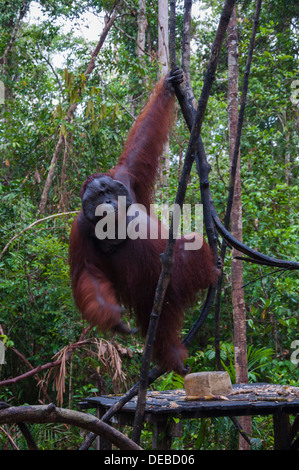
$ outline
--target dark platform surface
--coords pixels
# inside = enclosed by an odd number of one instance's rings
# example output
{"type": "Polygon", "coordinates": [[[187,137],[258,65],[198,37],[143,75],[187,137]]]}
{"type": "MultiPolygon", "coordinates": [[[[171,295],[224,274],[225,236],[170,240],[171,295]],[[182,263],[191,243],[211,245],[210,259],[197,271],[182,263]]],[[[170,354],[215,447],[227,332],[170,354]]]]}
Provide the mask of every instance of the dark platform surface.
{"type": "MultiPolygon", "coordinates": [[[[299,387],[265,384],[246,384],[242,385],[235,385],[231,394],[213,399],[188,400],[184,390],[150,391],[147,394],[147,399],[145,413],[145,419],[149,421],[155,421],[160,419],[165,419],[165,414],[173,416],[179,415],[181,419],[200,418],[204,417],[223,416],[264,415],[277,413],[281,411],[288,414],[294,414],[299,413],[299,387]]],[[[81,408],[92,408],[99,407],[107,409],[116,403],[120,397],[115,395],[106,395],[98,397],[87,398],[86,401],[80,404],[81,408]]],[[[134,415],[137,401],[137,397],[133,397],[117,414],[134,415]]]]}
{"type": "MultiPolygon", "coordinates": [[[[299,449],[299,439],[298,435],[299,429],[299,387],[268,384],[243,384],[233,386],[233,390],[230,394],[216,397],[202,397],[202,399],[191,400],[187,398],[184,390],[148,391],[147,396],[144,420],[155,425],[156,435],[165,429],[169,418],[174,417],[182,420],[219,417],[225,416],[230,417],[256,415],[264,416],[273,415],[274,439],[274,448],[279,450],[286,449],[299,449]],[[289,415],[296,415],[291,426],[290,424],[289,415]]],[[[88,398],[79,404],[80,409],[96,408],[99,416],[103,416],[108,409],[119,401],[121,396],[113,395],[88,398]]],[[[137,402],[136,396],[124,405],[122,409],[115,413],[112,421],[117,422],[121,425],[133,425],[137,402]]],[[[170,443],[165,444],[165,439],[163,448],[170,448],[170,443]]],[[[158,439],[153,440],[157,446],[158,439]]]]}

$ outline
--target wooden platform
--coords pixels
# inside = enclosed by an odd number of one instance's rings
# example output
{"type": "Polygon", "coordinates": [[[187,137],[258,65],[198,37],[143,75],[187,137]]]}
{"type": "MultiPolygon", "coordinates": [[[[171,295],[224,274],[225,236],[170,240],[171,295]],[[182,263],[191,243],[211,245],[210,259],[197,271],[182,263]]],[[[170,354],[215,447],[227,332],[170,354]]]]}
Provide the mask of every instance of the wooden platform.
{"type": "MultiPolygon", "coordinates": [[[[144,420],[151,423],[155,423],[156,445],[158,441],[158,434],[166,429],[168,418],[173,417],[183,419],[198,419],[210,417],[257,415],[273,415],[275,449],[292,449],[299,448],[299,437],[295,438],[299,430],[299,387],[285,386],[269,384],[246,384],[233,386],[233,391],[229,395],[216,397],[212,399],[206,398],[189,401],[184,390],[148,391],[144,420]],[[296,415],[291,428],[289,419],[289,415],[296,415]]],[[[119,396],[111,395],[89,398],[79,404],[80,409],[96,408],[100,417],[114,404],[119,400],[119,396]]],[[[136,407],[137,397],[133,397],[115,416],[117,422],[122,425],[132,425],[136,407]]],[[[167,442],[163,444],[169,448],[167,442]]]]}

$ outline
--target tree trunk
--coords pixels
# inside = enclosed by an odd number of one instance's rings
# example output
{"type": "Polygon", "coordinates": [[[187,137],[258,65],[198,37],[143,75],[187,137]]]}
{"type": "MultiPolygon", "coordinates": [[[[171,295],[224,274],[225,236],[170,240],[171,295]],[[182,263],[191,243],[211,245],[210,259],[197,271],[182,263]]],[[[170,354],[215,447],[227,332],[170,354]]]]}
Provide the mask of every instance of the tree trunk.
{"type": "Polygon", "coordinates": [[[145,46],[145,36],[147,25],[147,21],[145,13],[146,9],[145,2],[145,0],[139,0],[138,26],[137,45],[136,53],[139,58],[141,58],[144,56],[145,46]]]}
{"type": "Polygon", "coordinates": [[[158,57],[160,69],[160,76],[164,76],[167,72],[169,67],[169,53],[168,30],[168,0],[159,0],[158,23],[158,57]]]}
{"type": "Polygon", "coordinates": [[[191,85],[190,66],[190,61],[191,39],[191,24],[192,14],[191,16],[192,8],[192,0],[184,0],[184,16],[183,21],[182,44],[182,67],[184,74],[184,88],[191,106],[195,109],[197,108],[197,102],[193,94],[191,85]]]}
{"type": "Polygon", "coordinates": [[[5,50],[3,55],[0,59],[0,65],[6,64],[6,60],[9,53],[16,39],[19,28],[20,28],[21,22],[26,13],[28,9],[29,5],[30,2],[24,0],[21,6],[18,18],[14,26],[10,40],[5,50]]]}
{"type": "MultiPolygon", "coordinates": [[[[234,259],[241,254],[233,248],[232,253],[231,273],[232,291],[232,298],[234,329],[235,369],[236,379],[236,383],[248,383],[247,360],[246,325],[246,315],[243,291],[243,266],[242,261],[234,259]]],[[[237,26],[236,9],[235,7],[228,27],[228,107],[229,127],[230,161],[232,161],[234,151],[238,120],[238,76],[239,72],[238,55],[238,45],[237,26]]],[[[240,241],[242,241],[242,214],[241,191],[240,158],[239,157],[237,166],[235,183],[234,198],[231,215],[231,234],[240,241]]],[[[240,423],[246,433],[251,433],[251,417],[240,417],[240,423]]],[[[248,449],[248,444],[240,435],[239,446],[240,449],[248,449]]]]}
{"type": "MultiPolygon", "coordinates": [[[[168,35],[169,37],[168,28],[168,0],[159,0],[158,23],[158,54],[159,74],[161,78],[168,72],[169,68],[169,44],[168,35]]],[[[167,142],[164,147],[162,164],[160,170],[160,179],[162,186],[166,187],[168,179],[170,162],[169,159],[169,142],[167,142]]]]}

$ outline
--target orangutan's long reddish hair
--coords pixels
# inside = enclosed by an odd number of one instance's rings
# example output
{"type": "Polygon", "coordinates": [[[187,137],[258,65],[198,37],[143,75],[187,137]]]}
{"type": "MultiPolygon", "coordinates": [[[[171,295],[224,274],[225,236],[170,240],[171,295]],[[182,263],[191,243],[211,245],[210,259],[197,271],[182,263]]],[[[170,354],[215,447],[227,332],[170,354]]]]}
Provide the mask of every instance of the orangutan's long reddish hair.
{"type": "MultiPolygon", "coordinates": [[[[75,301],[84,318],[92,325],[96,325],[102,330],[117,328],[120,323],[122,305],[134,313],[142,335],[146,334],[155,291],[161,269],[160,256],[166,245],[166,239],[127,239],[113,246],[111,250],[104,250],[101,241],[94,236],[94,227],[81,212],[74,222],[70,239],[70,259],[72,286],[75,301]]],[[[159,159],[168,136],[173,114],[174,98],[171,77],[158,83],[147,105],[136,121],[129,134],[127,142],[116,166],[107,173],[114,181],[120,181],[127,189],[133,201],[144,205],[148,212],[152,197],[153,189],[159,163],[159,159]]],[[[185,237],[176,240],[174,273],[167,291],[158,327],[154,349],[154,355],[163,369],[184,373],[183,361],[187,356],[187,352],[180,339],[184,309],[194,301],[199,290],[207,288],[216,281],[218,272],[210,248],[204,239],[200,250],[185,251],[184,247],[185,237]]],[[[82,197],[90,182],[97,178],[103,178],[102,174],[95,174],[87,178],[82,187],[82,197]]]]}

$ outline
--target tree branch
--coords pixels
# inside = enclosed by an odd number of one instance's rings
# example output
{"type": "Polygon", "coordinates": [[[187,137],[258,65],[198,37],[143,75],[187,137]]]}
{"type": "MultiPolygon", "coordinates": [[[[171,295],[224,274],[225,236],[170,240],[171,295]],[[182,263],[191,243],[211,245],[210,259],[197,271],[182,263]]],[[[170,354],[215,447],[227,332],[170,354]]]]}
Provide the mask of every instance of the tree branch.
{"type": "Polygon", "coordinates": [[[0,387],[9,385],[14,384],[18,382],[41,372],[41,371],[49,369],[57,366],[61,364],[61,360],[57,360],[57,361],[50,362],[36,367],[25,373],[15,377],[1,381],[0,382],[0,387]]]}
{"type": "Polygon", "coordinates": [[[2,65],[5,63],[7,56],[11,49],[15,41],[20,24],[22,20],[25,15],[30,2],[26,1],[24,1],[21,7],[18,19],[17,20],[13,29],[12,35],[10,40],[5,50],[3,55],[0,59],[0,65],[2,65]]]}
{"type": "Polygon", "coordinates": [[[122,450],[142,450],[142,448],[136,444],[130,439],[115,429],[100,420],[93,415],[71,410],[56,407],[52,404],[48,405],[44,405],[12,407],[1,409],[1,402],[0,404],[0,424],[6,424],[22,422],[39,423],[63,423],[80,427],[101,436],[105,439],[108,440],[122,450]]]}
{"type": "Polygon", "coordinates": [[[11,244],[15,240],[25,232],[29,230],[34,227],[34,226],[43,222],[50,219],[62,216],[69,215],[77,214],[79,212],[73,211],[71,212],[65,212],[51,215],[35,221],[28,226],[23,229],[17,234],[11,238],[11,239],[5,246],[0,254],[0,260],[11,244]]]}
{"type": "Polygon", "coordinates": [[[299,269],[299,262],[287,260],[277,259],[254,250],[245,245],[233,237],[221,222],[217,214],[213,214],[213,219],[218,231],[221,235],[228,243],[231,246],[235,248],[239,251],[249,256],[249,258],[236,257],[237,259],[241,259],[245,261],[250,262],[261,265],[274,266],[288,270],[295,270],[299,269]]]}
{"type": "MultiPolygon", "coordinates": [[[[16,423],[23,435],[27,443],[29,450],[38,450],[38,448],[28,427],[25,423],[21,422],[16,423]]],[[[10,408],[10,405],[5,402],[0,402],[0,416],[1,414],[1,410],[5,409],[10,408]]],[[[4,429],[3,431],[5,432],[13,447],[19,450],[9,435],[4,429]]]]}
{"type": "MultiPolygon", "coordinates": [[[[138,394],[138,390],[139,388],[140,382],[138,382],[125,393],[114,405],[110,407],[108,411],[102,416],[101,421],[105,422],[109,422],[112,417],[119,411],[120,411],[125,404],[138,394]]],[[[153,367],[150,372],[148,378],[148,384],[152,383],[165,372],[157,367],[153,367]]],[[[92,432],[88,434],[88,435],[83,443],[78,450],[87,450],[93,442],[96,437],[96,435],[92,432]]]]}
{"type": "MultiPolygon", "coordinates": [[[[58,360],[41,365],[34,368],[30,365],[31,369],[25,373],[15,377],[1,381],[0,382],[0,387],[16,383],[27,378],[37,374],[44,370],[51,369],[58,366],[62,363],[62,359],[58,359],[58,360]]],[[[68,360],[72,354],[74,349],[83,345],[88,341],[82,339],[87,329],[84,329],[78,342],[72,344],[68,346],[68,349],[66,355],[66,360],[68,360]]],[[[13,348],[14,352],[15,352],[19,355],[21,354],[13,348]]]]}

